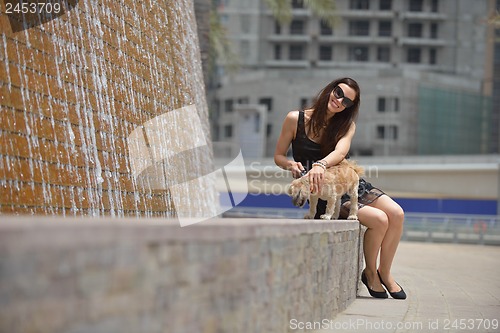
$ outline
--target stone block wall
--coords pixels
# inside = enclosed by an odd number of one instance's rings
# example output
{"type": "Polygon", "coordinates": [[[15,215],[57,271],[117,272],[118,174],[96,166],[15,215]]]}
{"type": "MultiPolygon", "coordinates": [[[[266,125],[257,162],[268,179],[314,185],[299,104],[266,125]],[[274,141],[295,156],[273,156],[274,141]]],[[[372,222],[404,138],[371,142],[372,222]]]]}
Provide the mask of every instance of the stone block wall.
{"type": "Polygon", "coordinates": [[[167,332],[171,333],[216,332],[234,333],[239,332],[291,332],[290,320],[313,321],[332,318],[338,312],[344,309],[356,298],[357,284],[360,268],[360,229],[358,221],[327,221],[231,219],[216,219],[184,228],[156,220],[85,220],[75,219],[17,218],[3,221],[0,226],[0,331],[12,333],[23,332],[77,333],[116,332],[167,332]]]}
{"type": "MultiPolygon", "coordinates": [[[[168,187],[143,186],[136,180],[131,159],[148,159],[148,150],[165,151],[176,144],[175,139],[194,133],[209,142],[208,110],[206,104],[195,17],[192,0],[135,1],[131,0],[50,0],[52,4],[59,4],[64,10],[53,16],[40,6],[34,8],[45,18],[36,23],[37,14],[22,15],[14,5],[20,1],[1,1],[0,35],[0,213],[64,215],[162,216],[173,217],[177,213],[168,187]],[[157,140],[144,134],[142,151],[146,156],[131,156],[130,135],[157,117],[179,109],[194,111],[202,126],[179,128],[174,138],[157,140]]],[[[195,171],[213,163],[208,149],[182,160],[183,169],[195,171]]],[[[214,206],[215,190],[207,189],[199,205],[214,206]]],[[[170,133],[174,131],[165,124],[162,132],[170,133]]]]}

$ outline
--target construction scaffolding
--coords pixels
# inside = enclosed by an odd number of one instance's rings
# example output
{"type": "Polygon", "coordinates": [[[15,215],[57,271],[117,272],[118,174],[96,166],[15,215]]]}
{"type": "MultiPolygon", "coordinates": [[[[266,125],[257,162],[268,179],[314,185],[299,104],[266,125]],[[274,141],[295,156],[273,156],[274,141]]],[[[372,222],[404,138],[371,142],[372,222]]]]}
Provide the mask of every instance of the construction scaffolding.
{"type": "Polygon", "coordinates": [[[492,98],[481,94],[462,91],[453,91],[430,87],[419,86],[418,140],[418,154],[423,155],[452,154],[485,154],[489,152],[491,141],[492,121],[491,123],[492,98]]]}

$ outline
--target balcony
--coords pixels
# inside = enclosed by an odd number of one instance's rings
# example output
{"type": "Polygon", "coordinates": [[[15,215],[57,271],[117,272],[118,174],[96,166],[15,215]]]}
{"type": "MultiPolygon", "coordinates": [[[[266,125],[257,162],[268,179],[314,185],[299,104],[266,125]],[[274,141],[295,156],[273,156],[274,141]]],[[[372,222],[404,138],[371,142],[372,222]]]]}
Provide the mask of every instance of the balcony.
{"type": "Polygon", "coordinates": [[[272,42],[310,42],[312,38],[310,35],[306,35],[304,34],[300,35],[280,34],[272,34],[267,37],[267,41],[272,42]]]}
{"type": "Polygon", "coordinates": [[[398,39],[398,45],[407,46],[430,46],[437,47],[450,46],[454,44],[450,41],[442,39],[421,38],[417,37],[401,37],[399,38],[398,39]]]}
{"type": "Polygon", "coordinates": [[[291,60],[285,59],[287,60],[269,60],[265,61],[265,63],[266,67],[281,68],[306,68],[310,67],[310,61],[308,60],[291,60]]]}
{"type": "Polygon", "coordinates": [[[356,18],[377,19],[387,19],[391,20],[395,18],[395,12],[393,11],[388,11],[368,10],[343,10],[345,11],[340,11],[338,12],[338,16],[342,18],[356,18]]]}
{"type": "Polygon", "coordinates": [[[443,13],[427,12],[400,12],[399,15],[402,20],[412,20],[425,21],[423,20],[432,21],[443,21],[448,19],[448,15],[443,13]]]}

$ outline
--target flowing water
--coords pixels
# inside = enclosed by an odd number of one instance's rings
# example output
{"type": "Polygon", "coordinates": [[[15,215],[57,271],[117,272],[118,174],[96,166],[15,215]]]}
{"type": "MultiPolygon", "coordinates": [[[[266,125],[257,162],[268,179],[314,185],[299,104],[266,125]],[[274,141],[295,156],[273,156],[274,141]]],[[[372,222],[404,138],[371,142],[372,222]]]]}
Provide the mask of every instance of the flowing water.
{"type": "Polygon", "coordinates": [[[190,0],[137,1],[129,0],[111,1],[56,1],[64,11],[47,19],[48,14],[29,17],[20,13],[5,14],[6,7],[2,7],[0,45],[0,187],[1,213],[62,215],[69,216],[138,216],[187,217],[216,216],[218,199],[211,171],[213,163],[209,137],[208,118],[193,8],[190,0]]]}

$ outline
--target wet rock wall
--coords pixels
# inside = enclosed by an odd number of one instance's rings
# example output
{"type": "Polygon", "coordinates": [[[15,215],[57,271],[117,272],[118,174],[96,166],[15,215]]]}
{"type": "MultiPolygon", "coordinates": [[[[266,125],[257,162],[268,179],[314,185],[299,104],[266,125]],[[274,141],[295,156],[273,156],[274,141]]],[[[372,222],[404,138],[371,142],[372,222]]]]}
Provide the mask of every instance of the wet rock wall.
{"type": "MultiPolygon", "coordinates": [[[[38,13],[50,17],[37,22],[10,6],[10,15],[0,15],[0,213],[78,216],[176,216],[176,208],[168,187],[137,179],[143,170],[136,170],[133,160],[151,160],[147,167],[164,162],[173,137],[181,139],[193,132],[209,143],[208,120],[193,4],[188,0],[134,1],[52,0],[64,9],[60,14],[38,13]],[[180,128],[170,137],[149,138],[145,132],[137,149],[142,155],[132,156],[130,148],[138,143],[131,139],[131,133],[143,131],[144,124],[175,110],[189,110],[199,122],[192,128],[180,128]]],[[[207,149],[182,160],[183,170],[195,170],[212,164],[211,150],[207,149]]],[[[207,181],[204,193],[193,197],[193,203],[208,210],[215,204],[216,192],[207,181]]],[[[161,124],[157,131],[172,132],[176,124],[161,124]]],[[[16,1],[6,1],[1,4],[3,14],[9,9],[8,5],[16,1]]],[[[175,173],[168,178],[180,178],[175,173]]]]}

